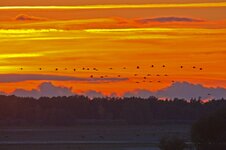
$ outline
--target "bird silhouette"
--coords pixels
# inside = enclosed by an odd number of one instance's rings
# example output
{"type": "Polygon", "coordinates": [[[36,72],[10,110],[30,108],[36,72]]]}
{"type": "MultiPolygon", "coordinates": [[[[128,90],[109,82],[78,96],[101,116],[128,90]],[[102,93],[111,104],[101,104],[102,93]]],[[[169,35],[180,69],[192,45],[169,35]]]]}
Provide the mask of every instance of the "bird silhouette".
{"type": "Polygon", "coordinates": [[[109,68],[111,70],[114,68],[109,68]]]}
{"type": "Polygon", "coordinates": [[[155,65],[151,65],[152,69],[154,66],[155,65]]]}
{"type": "Polygon", "coordinates": [[[39,68],[39,70],[42,70],[42,68],[39,68]]]}
{"type": "Polygon", "coordinates": [[[151,74],[147,74],[147,76],[151,76],[151,74]]]}
{"type": "Polygon", "coordinates": [[[183,68],[183,66],[180,66],[180,68],[183,68]]]}
{"type": "Polygon", "coordinates": [[[126,69],[126,67],[123,67],[123,69],[126,69]]]}
{"type": "Polygon", "coordinates": [[[134,74],[134,76],[138,76],[138,74],[134,74]]]}
{"type": "Polygon", "coordinates": [[[197,67],[193,66],[193,70],[194,69],[197,67]]]}
{"type": "Polygon", "coordinates": [[[168,76],[166,73],[164,76],[168,76]]]}
{"type": "Polygon", "coordinates": [[[203,70],[203,68],[198,69],[201,70],[203,70]]]}
{"type": "Polygon", "coordinates": [[[55,71],[58,71],[58,68],[56,68],[55,71]]]}
{"type": "Polygon", "coordinates": [[[167,66],[164,65],[161,67],[165,68],[167,66]]]}
{"type": "Polygon", "coordinates": [[[140,69],[140,67],[138,66],[135,68],[140,69]]]}
{"type": "Polygon", "coordinates": [[[121,75],[118,75],[118,77],[121,77],[121,75]]]}
{"type": "Polygon", "coordinates": [[[138,84],[141,82],[136,82],[138,84]]]}
{"type": "Polygon", "coordinates": [[[145,79],[147,79],[147,77],[142,77],[145,79]]]}
{"type": "Polygon", "coordinates": [[[74,69],[72,70],[76,71],[76,69],[74,69]]]}
{"type": "Polygon", "coordinates": [[[156,76],[160,76],[158,73],[156,76]]]}
{"type": "Polygon", "coordinates": [[[91,75],[90,78],[93,78],[93,75],[91,75]]]}
{"type": "Polygon", "coordinates": [[[20,70],[23,70],[23,68],[20,68],[20,70]]]}
{"type": "Polygon", "coordinates": [[[104,78],[104,76],[100,76],[100,78],[104,78]]]}

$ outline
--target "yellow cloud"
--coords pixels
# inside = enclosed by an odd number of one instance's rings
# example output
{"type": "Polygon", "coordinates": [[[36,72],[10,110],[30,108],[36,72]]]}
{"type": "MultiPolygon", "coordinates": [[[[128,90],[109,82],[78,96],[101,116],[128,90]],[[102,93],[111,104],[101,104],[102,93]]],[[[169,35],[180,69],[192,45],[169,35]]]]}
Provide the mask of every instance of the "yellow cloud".
{"type": "Polygon", "coordinates": [[[29,9],[50,10],[50,9],[57,10],[73,10],[78,9],[76,10],[91,9],[131,9],[150,8],[190,8],[211,7],[226,7],[226,2],[220,2],[218,3],[189,3],[171,4],[124,4],[106,5],[90,5],[72,6],[4,6],[0,7],[0,10],[16,10],[29,9]]]}
{"type": "Polygon", "coordinates": [[[31,57],[35,57],[44,56],[40,53],[29,53],[31,54],[27,53],[20,53],[16,54],[0,54],[0,59],[13,58],[18,58],[31,57]]]}

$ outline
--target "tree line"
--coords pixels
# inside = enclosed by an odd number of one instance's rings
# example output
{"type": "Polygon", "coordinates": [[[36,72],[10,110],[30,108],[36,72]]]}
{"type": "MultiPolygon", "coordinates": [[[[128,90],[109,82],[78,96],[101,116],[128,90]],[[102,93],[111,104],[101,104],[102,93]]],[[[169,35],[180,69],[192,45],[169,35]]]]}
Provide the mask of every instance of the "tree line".
{"type": "Polygon", "coordinates": [[[36,99],[27,97],[5,96],[1,95],[0,98],[0,125],[4,126],[5,125],[73,125],[78,124],[80,120],[84,120],[107,121],[107,120],[116,121],[120,120],[128,124],[151,124],[157,121],[195,121],[199,119],[199,118],[226,106],[226,102],[224,99],[216,100],[212,100],[204,104],[201,100],[192,99],[189,102],[183,99],[161,100],[155,97],[150,97],[146,99],[136,97],[126,98],[112,98],[108,97],[91,99],[87,97],[78,95],[67,97],[43,97],[36,99]]]}

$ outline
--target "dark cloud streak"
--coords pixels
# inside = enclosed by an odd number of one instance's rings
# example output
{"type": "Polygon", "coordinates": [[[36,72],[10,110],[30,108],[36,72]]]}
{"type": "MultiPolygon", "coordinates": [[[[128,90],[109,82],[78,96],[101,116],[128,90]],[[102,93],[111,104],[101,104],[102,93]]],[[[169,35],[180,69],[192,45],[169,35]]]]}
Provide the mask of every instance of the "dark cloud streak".
{"type": "Polygon", "coordinates": [[[35,80],[36,81],[40,81],[44,80],[49,81],[71,81],[88,82],[92,83],[99,82],[113,82],[129,80],[126,78],[102,78],[104,79],[98,78],[81,78],[69,76],[64,76],[50,75],[32,74],[0,74],[0,83],[8,83],[19,82],[35,80]]]}
{"type": "Polygon", "coordinates": [[[204,20],[197,19],[184,17],[159,17],[155,18],[150,18],[142,19],[138,19],[135,21],[139,23],[146,24],[156,22],[162,23],[177,22],[203,22],[204,20]]]}

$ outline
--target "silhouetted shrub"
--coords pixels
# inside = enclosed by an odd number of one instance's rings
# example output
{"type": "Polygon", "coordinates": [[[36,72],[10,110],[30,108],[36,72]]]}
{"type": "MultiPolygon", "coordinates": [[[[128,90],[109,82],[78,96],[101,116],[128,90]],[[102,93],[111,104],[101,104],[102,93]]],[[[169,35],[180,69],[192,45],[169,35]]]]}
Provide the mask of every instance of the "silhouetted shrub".
{"type": "Polygon", "coordinates": [[[212,114],[202,118],[193,125],[191,134],[192,138],[193,143],[194,142],[197,149],[198,150],[226,150],[226,109],[222,109],[212,114]]]}
{"type": "Polygon", "coordinates": [[[159,148],[162,150],[184,150],[186,146],[185,142],[183,142],[185,141],[177,137],[165,137],[160,140],[159,148]]]}

